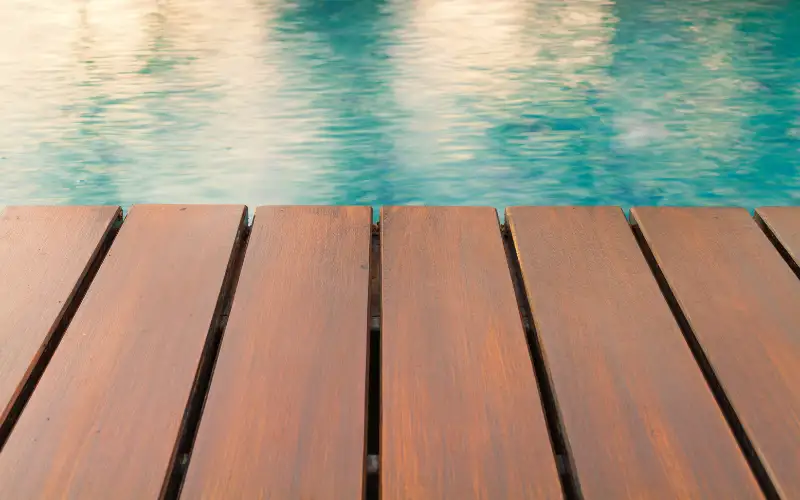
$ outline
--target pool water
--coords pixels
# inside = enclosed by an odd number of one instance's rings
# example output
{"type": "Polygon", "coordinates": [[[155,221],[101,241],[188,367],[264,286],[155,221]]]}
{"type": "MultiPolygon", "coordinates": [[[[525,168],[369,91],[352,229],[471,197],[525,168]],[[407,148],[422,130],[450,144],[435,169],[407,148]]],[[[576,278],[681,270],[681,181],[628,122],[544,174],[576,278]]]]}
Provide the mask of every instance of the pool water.
{"type": "Polygon", "coordinates": [[[130,204],[144,202],[210,202],[320,204],[558,204],[765,205],[800,204],[800,2],[785,0],[237,0],[3,0],[0,11],[0,204],[130,204]]]}

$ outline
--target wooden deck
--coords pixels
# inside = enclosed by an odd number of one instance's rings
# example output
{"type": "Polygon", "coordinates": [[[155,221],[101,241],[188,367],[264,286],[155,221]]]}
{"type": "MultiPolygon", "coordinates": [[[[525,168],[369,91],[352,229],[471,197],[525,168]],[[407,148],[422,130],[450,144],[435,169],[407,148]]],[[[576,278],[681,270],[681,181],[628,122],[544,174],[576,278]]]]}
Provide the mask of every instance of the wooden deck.
{"type": "Polygon", "coordinates": [[[245,206],[139,205],[123,219],[119,207],[9,207],[0,213],[0,498],[362,499],[681,498],[800,498],[800,208],[762,208],[754,214],[735,208],[633,208],[629,220],[618,207],[512,207],[501,226],[494,208],[394,207],[382,209],[377,227],[368,207],[259,207],[250,227],[245,206]]]}

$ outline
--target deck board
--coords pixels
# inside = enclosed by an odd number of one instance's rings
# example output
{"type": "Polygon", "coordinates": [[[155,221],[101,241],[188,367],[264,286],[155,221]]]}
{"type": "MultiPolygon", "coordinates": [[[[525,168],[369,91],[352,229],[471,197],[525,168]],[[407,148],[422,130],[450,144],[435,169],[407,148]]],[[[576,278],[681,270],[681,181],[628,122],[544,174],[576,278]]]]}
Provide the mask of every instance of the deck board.
{"type": "Polygon", "coordinates": [[[507,221],[512,232],[537,335],[552,383],[574,469],[585,498],[761,498],[759,488],[663,297],[621,209],[609,207],[514,207],[507,210],[507,221]]]}
{"type": "Polygon", "coordinates": [[[0,498],[158,498],[167,477],[185,409],[210,328],[214,327],[219,307],[218,301],[237,238],[246,219],[244,206],[133,206],[67,331],[0,456],[0,498]]]}
{"type": "Polygon", "coordinates": [[[9,415],[13,407],[16,414],[22,401],[16,400],[32,375],[41,367],[37,367],[47,346],[67,311],[71,308],[76,293],[83,283],[91,266],[102,258],[102,246],[111,239],[113,223],[122,215],[118,206],[101,207],[9,207],[0,212],[0,347],[0,427],[4,436],[10,429],[9,415]]]}
{"type": "Polygon", "coordinates": [[[383,499],[561,498],[562,494],[531,361],[524,334],[494,208],[444,208],[408,207],[383,209],[381,225],[382,263],[382,362],[381,495],[383,499]]]}
{"type": "Polygon", "coordinates": [[[800,428],[797,418],[800,413],[800,306],[800,282],[746,210],[729,208],[637,208],[632,211],[646,241],[713,372],[778,492],[785,498],[800,498],[800,428]]]}
{"type": "Polygon", "coordinates": [[[372,216],[370,207],[262,207],[257,210],[244,263],[181,497],[185,499],[206,498],[314,498],[361,499],[364,477],[366,385],[368,348],[369,270],[372,216]]]}

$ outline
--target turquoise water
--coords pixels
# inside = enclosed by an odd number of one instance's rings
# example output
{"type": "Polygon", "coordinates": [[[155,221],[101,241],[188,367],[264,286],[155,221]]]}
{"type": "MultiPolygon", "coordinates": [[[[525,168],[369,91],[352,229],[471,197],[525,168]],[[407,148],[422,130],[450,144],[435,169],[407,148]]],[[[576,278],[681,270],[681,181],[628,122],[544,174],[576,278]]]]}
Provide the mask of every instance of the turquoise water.
{"type": "Polygon", "coordinates": [[[491,0],[3,0],[0,11],[0,204],[181,202],[419,204],[723,204],[738,205],[799,204],[800,189],[800,2],[769,0],[491,0]]]}

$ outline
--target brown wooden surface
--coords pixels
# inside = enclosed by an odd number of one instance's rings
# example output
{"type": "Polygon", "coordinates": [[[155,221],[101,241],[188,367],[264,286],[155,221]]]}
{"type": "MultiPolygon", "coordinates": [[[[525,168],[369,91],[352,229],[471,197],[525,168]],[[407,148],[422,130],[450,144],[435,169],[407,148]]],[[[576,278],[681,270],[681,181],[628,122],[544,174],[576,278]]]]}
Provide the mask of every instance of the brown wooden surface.
{"type": "Polygon", "coordinates": [[[535,325],[553,387],[580,488],[585,498],[761,498],[760,490],[652,274],[621,209],[609,207],[520,207],[507,210],[507,221],[512,232],[535,325]]]}
{"type": "Polygon", "coordinates": [[[381,499],[488,499],[561,498],[561,491],[543,412],[500,234],[496,211],[491,208],[444,208],[410,207],[383,209],[381,226],[382,254],[382,362],[381,499]]]}
{"type": "Polygon", "coordinates": [[[185,499],[204,498],[312,498],[361,499],[363,486],[368,328],[369,270],[372,215],[370,207],[262,207],[257,210],[246,256],[181,497],[185,499]]]}
{"type": "Polygon", "coordinates": [[[775,239],[777,243],[793,262],[796,266],[800,266],[800,207],[764,207],[756,210],[756,217],[760,219],[761,223],[765,226],[765,230],[775,239]]]}
{"type": "Polygon", "coordinates": [[[111,237],[111,228],[121,213],[118,206],[102,207],[9,207],[0,211],[0,403],[2,407],[0,426],[4,426],[10,410],[41,357],[44,349],[71,303],[76,292],[94,260],[102,258],[100,250],[104,242],[111,237]]]}
{"type": "Polygon", "coordinates": [[[707,208],[637,208],[632,212],[693,332],[737,415],[777,488],[785,498],[800,498],[800,429],[800,383],[800,282],[745,209],[707,208]]]}
{"type": "Polygon", "coordinates": [[[0,499],[45,498],[157,498],[162,488],[199,362],[213,318],[223,282],[245,211],[244,206],[136,206],[131,210],[74,319],[0,455],[0,499]]]}

